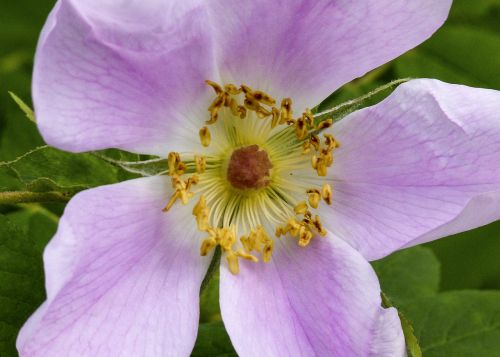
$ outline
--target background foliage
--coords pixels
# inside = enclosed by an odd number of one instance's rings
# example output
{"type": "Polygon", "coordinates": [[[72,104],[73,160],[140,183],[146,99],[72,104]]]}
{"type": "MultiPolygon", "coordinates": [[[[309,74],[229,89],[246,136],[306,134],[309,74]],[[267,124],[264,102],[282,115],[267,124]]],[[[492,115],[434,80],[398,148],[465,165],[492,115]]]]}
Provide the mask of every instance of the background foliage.
{"type": "MultiPolygon", "coordinates": [[[[398,253],[373,264],[379,276],[386,296],[410,320],[424,356],[500,356],[500,221],[488,226],[398,253]]],[[[73,155],[46,147],[33,122],[29,121],[7,93],[11,90],[29,104],[32,63],[38,34],[48,13],[53,5],[53,0],[19,0],[15,2],[2,1],[0,8],[0,191],[60,192],[67,196],[83,189],[126,179],[134,176],[111,161],[105,161],[97,154],[73,155]]],[[[456,0],[449,21],[429,41],[392,62],[347,85],[322,103],[320,110],[356,97],[395,78],[412,77],[432,77],[451,82],[500,90],[500,0],[456,0]]],[[[55,231],[65,203],[4,205],[0,203],[0,356],[16,356],[15,338],[20,326],[44,299],[42,262],[41,257],[43,248],[55,231]]],[[[200,330],[193,356],[231,356],[235,355],[221,321],[218,306],[217,277],[202,294],[200,330]]],[[[133,160],[135,156],[108,150],[106,157],[133,160]]],[[[410,354],[419,355],[418,348],[410,347],[410,354]]]]}

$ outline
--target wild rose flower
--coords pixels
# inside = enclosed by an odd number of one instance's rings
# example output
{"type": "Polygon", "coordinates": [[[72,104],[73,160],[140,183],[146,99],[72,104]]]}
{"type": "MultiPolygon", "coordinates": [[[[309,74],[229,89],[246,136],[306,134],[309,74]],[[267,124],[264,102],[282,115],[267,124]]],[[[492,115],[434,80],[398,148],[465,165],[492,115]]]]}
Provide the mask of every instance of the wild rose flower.
{"type": "Polygon", "coordinates": [[[182,356],[190,353],[197,335],[199,290],[216,246],[221,248],[220,301],[223,320],[237,352],[243,356],[396,356],[405,354],[404,340],[396,310],[381,308],[379,282],[367,260],[379,259],[397,250],[486,224],[500,216],[500,95],[494,91],[447,84],[433,80],[415,80],[401,86],[379,105],[357,111],[331,127],[330,120],[317,124],[309,110],[338,87],[397,56],[428,38],[444,22],[450,7],[450,0],[276,1],[165,1],[59,0],[43,30],[36,55],[33,94],[40,130],[49,144],[72,152],[116,148],[168,158],[169,174],[149,177],[84,191],[71,200],[44,255],[47,300],[24,326],[17,341],[20,356],[182,356]]]}

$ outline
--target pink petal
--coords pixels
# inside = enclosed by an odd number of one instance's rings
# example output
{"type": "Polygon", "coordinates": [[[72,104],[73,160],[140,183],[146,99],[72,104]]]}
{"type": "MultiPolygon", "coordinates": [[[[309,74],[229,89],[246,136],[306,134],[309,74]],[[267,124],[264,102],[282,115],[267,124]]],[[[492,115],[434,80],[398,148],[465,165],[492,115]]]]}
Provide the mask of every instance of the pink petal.
{"type": "Polygon", "coordinates": [[[161,211],[167,199],[169,182],[166,177],[152,177],[101,187],[80,193],[69,203],[61,220],[58,231],[47,247],[44,256],[46,276],[47,301],[26,323],[18,337],[17,346],[21,356],[160,356],[168,355],[188,356],[196,338],[199,315],[199,293],[200,285],[210,261],[209,257],[200,257],[198,248],[200,239],[188,207],[176,206],[167,215],[161,211]]]}
{"type": "Polygon", "coordinates": [[[442,25],[448,14],[452,0],[363,0],[359,1],[345,0],[294,0],[280,1],[258,0],[251,1],[213,0],[209,4],[216,32],[215,41],[219,49],[221,76],[227,81],[241,82],[265,90],[278,97],[291,97],[299,110],[317,105],[324,98],[344,84],[389,61],[421,43],[429,37],[442,25]]]}
{"type": "Polygon", "coordinates": [[[184,1],[175,5],[167,1],[93,1],[60,0],[51,14],[41,35],[35,60],[33,95],[38,124],[42,134],[49,144],[70,151],[84,151],[114,147],[142,153],[165,155],[170,147],[185,143],[186,137],[195,141],[200,119],[208,116],[209,96],[213,96],[203,81],[208,78],[214,78],[214,67],[211,42],[206,15],[199,0],[184,1]]]}
{"type": "Polygon", "coordinates": [[[326,223],[332,231],[351,244],[369,259],[381,258],[396,250],[474,228],[496,220],[500,218],[500,92],[448,84],[434,80],[416,80],[400,86],[391,96],[378,105],[353,113],[333,128],[333,133],[341,144],[341,148],[337,151],[333,168],[334,201],[326,223]]]}
{"type": "Polygon", "coordinates": [[[299,247],[291,240],[278,245],[273,253],[273,260],[269,264],[243,262],[238,276],[231,275],[226,266],[221,266],[220,301],[223,320],[236,351],[241,356],[378,356],[382,355],[403,356],[401,347],[405,343],[397,316],[381,308],[380,290],[378,280],[369,263],[356,251],[340,239],[330,235],[325,239],[317,238],[306,248],[299,247]]]}

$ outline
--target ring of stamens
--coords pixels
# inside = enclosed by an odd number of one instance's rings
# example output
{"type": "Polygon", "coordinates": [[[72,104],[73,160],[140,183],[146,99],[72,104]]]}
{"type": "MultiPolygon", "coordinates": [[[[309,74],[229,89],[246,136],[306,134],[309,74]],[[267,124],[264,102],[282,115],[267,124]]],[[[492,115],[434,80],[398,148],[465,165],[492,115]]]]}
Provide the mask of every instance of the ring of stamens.
{"type": "MultiPolygon", "coordinates": [[[[264,120],[258,128],[271,136],[259,145],[251,141],[242,146],[240,135],[235,129],[238,124],[232,126],[224,121],[221,125],[228,137],[235,138],[227,150],[222,150],[220,155],[194,155],[183,162],[178,153],[172,152],[168,155],[168,171],[174,192],[163,211],[169,211],[178,200],[185,205],[198,193],[199,198],[192,211],[199,230],[207,234],[200,247],[200,255],[205,256],[219,245],[227,260],[230,271],[236,275],[239,271],[239,258],[259,262],[258,254],[264,262],[269,262],[272,256],[274,242],[257,216],[253,207],[266,210],[268,218],[275,223],[274,235],[279,238],[285,235],[297,238],[299,246],[306,247],[316,235],[325,237],[327,233],[322,225],[320,217],[310,211],[318,208],[321,202],[330,205],[332,201],[332,187],[325,182],[317,187],[293,187],[293,182],[283,173],[289,171],[292,176],[294,169],[312,168],[319,178],[327,175],[328,168],[333,165],[333,151],[340,146],[331,134],[319,135],[321,131],[331,126],[334,120],[329,119],[316,123],[312,112],[308,109],[298,118],[293,118],[292,99],[286,98],[282,99],[278,108],[276,100],[266,93],[252,89],[246,85],[236,86],[232,84],[220,85],[211,81],[205,81],[215,91],[216,97],[208,108],[209,118],[199,132],[202,147],[209,147],[212,141],[210,126],[219,125],[220,120],[227,121],[264,120]],[[258,161],[250,170],[234,160],[235,155],[249,160],[245,155],[258,161]],[[296,200],[295,195],[301,192],[305,200],[296,200]],[[246,232],[238,240],[238,229],[242,229],[246,232]],[[220,115],[223,110],[225,115],[220,115]]],[[[254,141],[263,136],[256,132],[254,141]]]]}

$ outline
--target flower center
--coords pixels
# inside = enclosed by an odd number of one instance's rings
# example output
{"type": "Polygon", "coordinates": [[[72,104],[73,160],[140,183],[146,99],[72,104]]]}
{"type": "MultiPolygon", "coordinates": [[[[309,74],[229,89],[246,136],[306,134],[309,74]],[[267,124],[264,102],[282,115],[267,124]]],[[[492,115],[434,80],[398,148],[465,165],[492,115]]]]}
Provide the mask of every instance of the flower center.
{"type": "Polygon", "coordinates": [[[252,145],[236,149],[231,155],[228,166],[227,175],[228,180],[234,188],[241,189],[258,189],[268,186],[270,182],[270,169],[272,168],[272,164],[266,151],[260,149],[258,145],[252,145]]]}
{"type": "Polygon", "coordinates": [[[205,256],[218,245],[227,260],[230,271],[236,275],[239,271],[239,259],[269,262],[277,240],[286,235],[297,240],[299,246],[306,247],[315,236],[326,236],[326,231],[322,225],[318,212],[323,204],[331,205],[332,201],[332,188],[325,178],[328,169],[333,163],[333,151],[339,146],[331,134],[324,134],[320,137],[321,132],[332,125],[333,119],[328,119],[317,123],[311,111],[307,109],[300,117],[293,117],[292,102],[290,98],[283,99],[280,105],[269,95],[244,85],[238,86],[227,84],[223,86],[207,80],[208,85],[214,89],[216,97],[208,108],[211,117],[199,131],[199,137],[205,153],[183,153],[182,160],[179,153],[171,152],[168,157],[168,170],[174,192],[163,211],[168,211],[179,201],[186,205],[193,197],[198,197],[192,212],[196,219],[197,228],[206,234],[200,248],[200,255],[205,256]]]}

